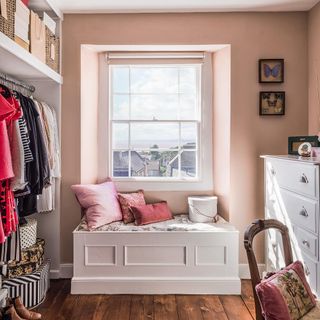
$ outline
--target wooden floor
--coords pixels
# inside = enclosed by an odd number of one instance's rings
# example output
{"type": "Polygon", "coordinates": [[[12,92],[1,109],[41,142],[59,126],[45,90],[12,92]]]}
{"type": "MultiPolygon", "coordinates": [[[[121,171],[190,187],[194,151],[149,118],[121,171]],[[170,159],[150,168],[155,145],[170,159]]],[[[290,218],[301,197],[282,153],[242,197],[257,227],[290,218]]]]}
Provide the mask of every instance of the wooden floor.
{"type": "Polygon", "coordinates": [[[250,320],[254,319],[254,302],[250,282],[246,281],[242,281],[242,296],[188,295],[99,295],[70,295],[70,280],[56,280],[51,282],[51,286],[46,299],[43,303],[37,310],[42,313],[42,319],[47,320],[56,320],[60,319],[69,320],[73,319],[78,320],[88,320],[92,319],[97,320],[151,320],[207,320],[211,319],[220,320],[250,320]]]}

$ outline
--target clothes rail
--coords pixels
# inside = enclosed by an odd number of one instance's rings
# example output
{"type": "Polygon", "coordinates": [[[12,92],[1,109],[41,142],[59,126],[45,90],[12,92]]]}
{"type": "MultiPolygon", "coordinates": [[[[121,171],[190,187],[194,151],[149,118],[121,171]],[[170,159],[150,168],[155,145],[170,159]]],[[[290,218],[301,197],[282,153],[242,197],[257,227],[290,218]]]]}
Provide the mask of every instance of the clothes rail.
{"type": "Polygon", "coordinates": [[[27,84],[11,77],[10,76],[3,73],[0,73],[0,83],[5,84],[3,85],[9,84],[13,90],[20,91],[15,87],[19,87],[27,91],[31,94],[34,92],[35,92],[35,87],[31,85],[27,85],[27,84]]]}

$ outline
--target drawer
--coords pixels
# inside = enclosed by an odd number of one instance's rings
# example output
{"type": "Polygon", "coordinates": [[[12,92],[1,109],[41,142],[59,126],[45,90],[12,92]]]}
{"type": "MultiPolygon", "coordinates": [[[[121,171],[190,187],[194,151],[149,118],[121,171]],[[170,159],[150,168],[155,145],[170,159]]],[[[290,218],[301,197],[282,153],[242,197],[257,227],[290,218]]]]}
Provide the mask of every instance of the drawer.
{"type": "Polygon", "coordinates": [[[309,165],[300,163],[293,161],[281,161],[272,159],[267,161],[266,166],[266,171],[267,177],[271,177],[274,184],[285,188],[302,194],[311,197],[316,198],[318,191],[318,167],[314,165],[309,165]]]}
{"type": "Polygon", "coordinates": [[[311,288],[312,288],[312,291],[317,292],[317,263],[312,260],[306,256],[304,254],[302,257],[304,263],[305,273],[311,288]]]}
{"type": "Polygon", "coordinates": [[[302,254],[306,254],[310,256],[311,258],[318,259],[318,237],[313,235],[309,232],[305,231],[298,227],[294,227],[294,231],[295,239],[302,253],[302,254]]]}
{"type": "MultiPolygon", "coordinates": [[[[280,189],[281,198],[285,209],[285,212],[293,222],[296,225],[311,232],[316,233],[317,231],[318,202],[314,200],[304,197],[292,192],[288,191],[284,189],[280,189]]],[[[272,198],[271,201],[275,201],[272,198]]]]}

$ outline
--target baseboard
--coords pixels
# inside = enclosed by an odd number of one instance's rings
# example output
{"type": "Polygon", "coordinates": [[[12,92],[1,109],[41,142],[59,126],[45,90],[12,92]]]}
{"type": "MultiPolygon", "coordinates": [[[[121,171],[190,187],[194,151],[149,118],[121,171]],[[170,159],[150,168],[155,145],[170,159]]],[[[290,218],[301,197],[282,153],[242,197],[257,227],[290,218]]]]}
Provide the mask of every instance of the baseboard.
{"type": "Polygon", "coordinates": [[[196,278],[132,278],[103,278],[105,277],[88,278],[80,277],[82,278],[73,277],[71,284],[71,294],[208,294],[231,295],[239,295],[241,292],[241,282],[239,278],[204,278],[200,279],[196,278]]]}
{"type": "MultiPolygon", "coordinates": [[[[52,270],[50,271],[50,275],[51,279],[57,279],[61,278],[66,279],[71,279],[73,276],[73,264],[71,263],[60,264],[60,270],[52,270]]],[[[251,279],[250,275],[249,266],[248,264],[239,264],[239,273],[240,279],[251,279]]],[[[258,267],[261,274],[265,269],[265,264],[258,264],[258,267]]]]}
{"type": "Polygon", "coordinates": [[[55,269],[51,269],[50,272],[50,279],[59,279],[60,277],[60,270],[55,269]]]}
{"type": "Polygon", "coordinates": [[[73,264],[71,263],[60,264],[60,278],[63,279],[69,279],[73,277],[73,264]]]}
{"type": "MultiPolygon", "coordinates": [[[[239,275],[241,279],[251,279],[250,273],[249,266],[248,264],[239,264],[239,275]]],[[[258,264],[258,267],[260,274],[261,275],[263,271],[264,272],[266,267],[265,264],[258,264]]]]}

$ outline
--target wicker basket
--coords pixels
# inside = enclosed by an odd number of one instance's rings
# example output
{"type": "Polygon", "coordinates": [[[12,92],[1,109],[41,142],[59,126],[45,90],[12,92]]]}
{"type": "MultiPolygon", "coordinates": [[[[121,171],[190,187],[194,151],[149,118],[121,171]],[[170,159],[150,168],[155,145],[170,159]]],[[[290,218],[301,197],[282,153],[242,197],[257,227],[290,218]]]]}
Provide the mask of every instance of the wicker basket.
{"type": "Polygon", "coordinates": [[[59,64],[60,56],[60,42],[59,38],[54,35],[49,29],[50,28],[46,27],[46,64],[55,71],[59,73],[60,69],[60,62],[59,64]]]}
{"type": "Polygon", "coordinates": [[[5,0],[6,2],[7,15],[7,19],[3,19],[5,18],[0,14],[0,32],[4,33],[6,35],[13,40],[14,40],[14,32],[15,16],[16,4],[16,0],[5,0]]]}

